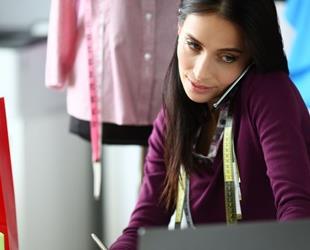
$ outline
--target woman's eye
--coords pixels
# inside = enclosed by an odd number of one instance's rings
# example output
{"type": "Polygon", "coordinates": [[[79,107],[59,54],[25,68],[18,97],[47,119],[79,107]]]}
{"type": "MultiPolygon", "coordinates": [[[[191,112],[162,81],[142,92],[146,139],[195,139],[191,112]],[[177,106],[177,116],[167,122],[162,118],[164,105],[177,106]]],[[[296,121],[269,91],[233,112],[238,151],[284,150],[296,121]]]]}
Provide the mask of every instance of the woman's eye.
{"type": "Polygon", "coordinates": [[[186,43],[188,46],[190,48],[197,51],[200,50],[200,45],[192,41],[188,40],[186,40],[186,43]]]}
{"type": "Polygon", "coordinates": [[[223,55],[222,57],[221,55],[221,60],[226,63],[231,63],[235,62],[237,58],[235,56],[229,55],[223,55]]]}

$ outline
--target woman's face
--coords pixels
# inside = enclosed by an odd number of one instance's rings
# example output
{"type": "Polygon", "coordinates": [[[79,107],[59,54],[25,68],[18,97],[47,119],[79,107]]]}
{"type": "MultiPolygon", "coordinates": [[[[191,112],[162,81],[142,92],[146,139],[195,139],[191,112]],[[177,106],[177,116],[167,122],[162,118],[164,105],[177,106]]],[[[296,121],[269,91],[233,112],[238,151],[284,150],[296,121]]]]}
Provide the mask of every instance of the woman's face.
{"type": "Polygon", "coordinates": [[[215,14],[189,14],[179,29],[179,38],[177,50],[180,77],[182,82],[183,87],[188,97],[193,101],[199,103],[203,103],[207,102],[211,104],[217,100],[223,92],[240,74],[249,63],[249,56],[246,50],[241,30],[234,24],[215,14]]]}

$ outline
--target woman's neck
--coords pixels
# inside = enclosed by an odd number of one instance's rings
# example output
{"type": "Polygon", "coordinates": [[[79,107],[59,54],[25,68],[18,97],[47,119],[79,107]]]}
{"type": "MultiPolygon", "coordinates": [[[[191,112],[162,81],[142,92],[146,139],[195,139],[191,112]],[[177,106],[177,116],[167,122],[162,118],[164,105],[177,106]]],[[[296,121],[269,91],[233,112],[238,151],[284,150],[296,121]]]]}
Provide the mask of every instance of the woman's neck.
{"type": "Polygon", "coordinates": [[[219,110],[216,110],[212,107],[211,111],[209,108],[209,110],[206,122],[202,126],[200,135],[198,139],[197,147],[197,151],[207,156],[211,142],[216,130],[217,125],[219,116],[219,110]]]}

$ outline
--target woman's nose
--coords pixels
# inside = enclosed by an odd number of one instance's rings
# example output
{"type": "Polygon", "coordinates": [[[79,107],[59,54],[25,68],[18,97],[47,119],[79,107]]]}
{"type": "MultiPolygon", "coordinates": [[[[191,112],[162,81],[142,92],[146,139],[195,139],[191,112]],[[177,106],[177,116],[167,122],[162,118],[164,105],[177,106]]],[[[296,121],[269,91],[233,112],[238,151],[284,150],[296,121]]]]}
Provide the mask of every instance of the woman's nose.
{"type": "Polygon", "coordinates": [[[201,56],[197,58],[197,59],[194,63],[193,74],[197,81],[203,81],[208,78],[209,73],[210,75],[211,68],[211,64],[210,59],[208,55],[201,55],[201,56]]]}

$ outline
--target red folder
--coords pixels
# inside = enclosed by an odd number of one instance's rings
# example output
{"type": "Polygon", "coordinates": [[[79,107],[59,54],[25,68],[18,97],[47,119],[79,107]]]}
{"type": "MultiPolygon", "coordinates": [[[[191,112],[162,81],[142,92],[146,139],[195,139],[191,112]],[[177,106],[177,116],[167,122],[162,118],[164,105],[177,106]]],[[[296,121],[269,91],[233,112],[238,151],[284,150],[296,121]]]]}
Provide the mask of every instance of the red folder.
{"type": "Polygon", "coordinates": [[[8,135],[4,102],[4,98],[0,98],[0,232],[5,233],[5,250],[18,250],[18,236],[17,231],[16,212],[14,191],[11,164],[10,154],[9,147],[8,135]]]}

